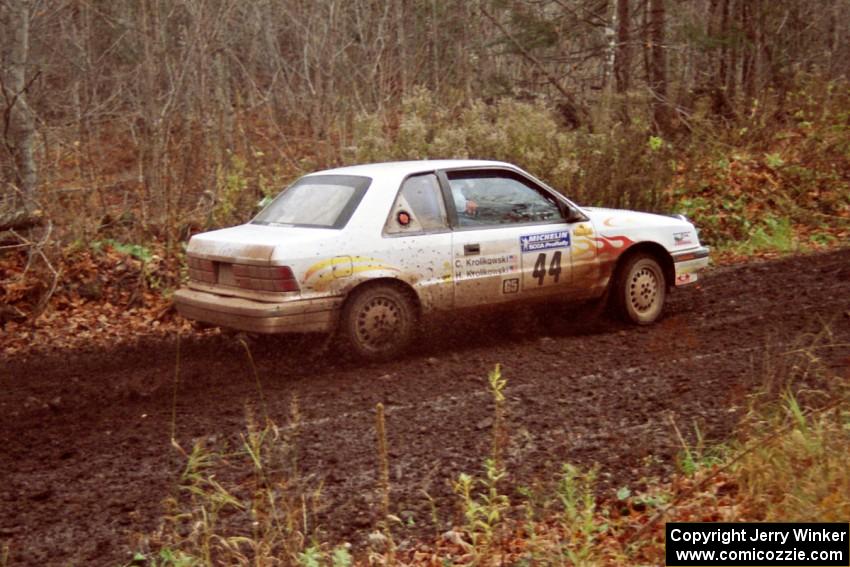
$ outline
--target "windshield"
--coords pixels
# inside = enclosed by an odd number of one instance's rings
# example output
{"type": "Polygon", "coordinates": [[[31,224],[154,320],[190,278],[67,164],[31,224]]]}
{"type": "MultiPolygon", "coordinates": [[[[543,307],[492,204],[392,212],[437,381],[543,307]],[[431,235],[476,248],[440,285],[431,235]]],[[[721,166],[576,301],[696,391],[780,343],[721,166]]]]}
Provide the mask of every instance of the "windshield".
{"type": "Polygon", "coordinates": [[[264,209],[256,216],[252,223],[257,224],[307,227],[340,228],[344,227],[359,203],[371,180],[365,177],[342,175],[305,176],[283,191],[264,209]]]}

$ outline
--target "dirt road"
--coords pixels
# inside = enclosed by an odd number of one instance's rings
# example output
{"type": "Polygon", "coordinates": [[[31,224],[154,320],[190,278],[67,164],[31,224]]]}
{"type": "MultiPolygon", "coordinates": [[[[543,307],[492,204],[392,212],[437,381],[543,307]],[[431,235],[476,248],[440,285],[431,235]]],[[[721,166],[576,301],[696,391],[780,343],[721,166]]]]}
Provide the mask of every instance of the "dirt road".
{"type": "MultiPolygon", "coordinates": [[[[435,332],[413,354],[399,361],[362,366],[322,356],[292,342],[260,345],[253,352],[271,418],[284,424],[292,396],[298,395],[303,419],[300,447],[303,472],[324,482],[322,524],[332,536],[356,541],[374,522],[377,468],[373,410],[379,401],[387,407],[393,509],[427,535],[450,525],[455,514],[448,482],[462,472],[478,472],[489,448],[492,408],[486,389],[486,374],[499,362],[508,381],[509,471],[522,483],[548,478],[566,461],[588,466],[599,463],[602,492],[637,483],[641,475],[670,473],[678,448],[670,426],[671,417],[687,432],[696,421],[705,434],[717,440],[730,432],[746,403],[746,395],[759,384],[761,363],[766,353],[828,320],[838,342],[850,342],[850,249],[835,252],[718,269],[708,274],[700,287],[674,291],[664,321],[647,329],[612,325],[574,326],[574,314],[550,315],[546,324],[519,337],[508,334],[500,320],[463,322],[435,332]],[[424,490],[437,501],[440,526],[432,526],[424,490]]],[[[116,565],[126,562],[134,534],[153,531],[182,464],[170,444],[176,346],[173,341],[24,362],[3,361],[0,410],[0,545],[9,544],[11,565],[116,565]]],[[[177,438],[186,447],[196,438],[235,439],[245,426],[245,406],[257,402],[257,388],[244,351],[233,338],[183,339],[176,409],[177,438]]],[[[830,364],[847,375],[850,348],[829,349],[830,364]]]]}

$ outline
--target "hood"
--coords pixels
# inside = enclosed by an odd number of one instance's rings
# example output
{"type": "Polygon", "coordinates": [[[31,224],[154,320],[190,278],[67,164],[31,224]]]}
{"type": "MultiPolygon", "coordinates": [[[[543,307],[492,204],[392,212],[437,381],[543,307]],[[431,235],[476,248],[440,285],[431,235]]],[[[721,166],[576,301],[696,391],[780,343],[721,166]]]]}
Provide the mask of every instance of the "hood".
{"type": "Polygon", "coordinates": [[[190,240],[186,251],[190,255],[212,260],[252,264],[271,264],[277,259],[281,260],[286,256],[291,256],[303,250],[306,246],[333,239],[340,235],[338,230],[328,229],[285,227],[251,224],[246,224],[194,235],[190,240]]]}
{"type": "Polygon", "coordinates": [[[582,207],[582,211],[589,217],[598,230],[638,227],[668,227],[672,228],[679,227],[686,228],[693,227],[690,223],[678,217],[625,210],[594,207],[582,207]]]}

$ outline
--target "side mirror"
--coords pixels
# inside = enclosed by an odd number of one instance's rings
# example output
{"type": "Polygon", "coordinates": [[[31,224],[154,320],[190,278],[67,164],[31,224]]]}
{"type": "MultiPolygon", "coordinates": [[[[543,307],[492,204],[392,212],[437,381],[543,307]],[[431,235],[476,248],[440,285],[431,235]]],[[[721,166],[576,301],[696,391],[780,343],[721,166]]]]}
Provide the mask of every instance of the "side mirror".
{"type": "Polygon", "coordinates": [[[580,212],[576,210],[567,203],[561,202],[560,205],[565,222],[570,223],[578,222],[586,220],[585,216],[580,212]]]}

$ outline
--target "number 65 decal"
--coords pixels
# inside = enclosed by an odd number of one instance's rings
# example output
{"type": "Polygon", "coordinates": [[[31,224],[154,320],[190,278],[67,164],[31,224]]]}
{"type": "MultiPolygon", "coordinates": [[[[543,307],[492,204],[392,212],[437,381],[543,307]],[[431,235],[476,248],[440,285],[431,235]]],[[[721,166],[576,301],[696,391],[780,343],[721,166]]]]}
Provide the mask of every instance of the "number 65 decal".
{"type": "Polygon", "coordinates": [[[547,269],[547,253],[540,253],[537,257],[534,266],[532,276],[537,279],[538,285],[542,286],[547,275],[553,278],[554,283],[558,283],[561,272],[561,263],[562,251],[555,251],[550,262],[547,269]]]}

